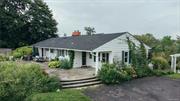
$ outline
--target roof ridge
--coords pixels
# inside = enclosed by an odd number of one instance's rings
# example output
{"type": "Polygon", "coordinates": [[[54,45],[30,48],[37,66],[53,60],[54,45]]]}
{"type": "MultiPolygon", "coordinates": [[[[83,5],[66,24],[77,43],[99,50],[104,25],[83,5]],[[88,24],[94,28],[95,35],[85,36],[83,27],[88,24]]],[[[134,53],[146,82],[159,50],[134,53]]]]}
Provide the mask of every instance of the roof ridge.
{"type": "Polygon", "coordinates": [[[35,44],[33,44],[33,46],[42,47],[46,47],[63,48],[71,49],[86,50],[91,50],[95,49],[100,46],[120,36],[128,32],[120,32],[118,33],[111,33],[101,34],[103,33],[99,34],[89,35],[73,36],[63,37],[52,38],[45,40],[42,41],[35,44]]]}
{"type": "Polygon", "coordinates": [[[68,36],[56,37],[57,38],[64,38],[75,37],[84,36],[88,36],[101,35],[107,35],[118,34],[129,33],[127,32],[117,32],[115,33],[98,33],[90,35],[85,35],[73,36],[68,36]]]}

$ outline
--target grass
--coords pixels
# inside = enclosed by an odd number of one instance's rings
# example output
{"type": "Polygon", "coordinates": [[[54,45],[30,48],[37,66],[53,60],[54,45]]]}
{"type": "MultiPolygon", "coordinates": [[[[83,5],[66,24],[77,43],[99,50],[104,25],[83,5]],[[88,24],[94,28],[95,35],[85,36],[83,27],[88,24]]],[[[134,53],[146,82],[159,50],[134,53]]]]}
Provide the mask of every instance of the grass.
{"type": "Polygon", "coordinates": [[[70,89],[72,90],[64,90],[57,92],[41,93],[35,94],[29,97],[28,97],[26,101],[91,101],[90,98],[84,95],[81,90],[74,90],[70,89]]]}
{"type": "Polygon", "coordinates": [[[165,76],[173,79],[180,79],[180,74],[176,74],[178,73],[174,74],[167,75],[165,76]]]}

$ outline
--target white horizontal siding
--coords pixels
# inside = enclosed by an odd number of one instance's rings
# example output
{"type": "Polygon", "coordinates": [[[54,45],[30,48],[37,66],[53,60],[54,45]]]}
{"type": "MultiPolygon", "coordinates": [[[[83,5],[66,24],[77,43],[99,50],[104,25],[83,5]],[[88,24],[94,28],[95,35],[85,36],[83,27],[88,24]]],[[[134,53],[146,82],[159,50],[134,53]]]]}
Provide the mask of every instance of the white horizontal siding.
{"type": "MultiPolygon", "coordinates": [[[[127,41],[127,37],[129,37],[130,40],[136,44],[136,46],[140,46],[140,42],[135,38],[131,35],[127,33],[123,35],[118,37],[119,38],[116,38],[110,41],[94,50],[92,50],[96,52],[106,51],[110,51],[112,52],[112,56],[110,61],[112,61],[112,59],[117,59],[121,61],[122,59],[122,51],[129,51],[129,49],[127,41]]],[[[146,50],[150,49],[149,47],[145,45],[146,50]]]]}

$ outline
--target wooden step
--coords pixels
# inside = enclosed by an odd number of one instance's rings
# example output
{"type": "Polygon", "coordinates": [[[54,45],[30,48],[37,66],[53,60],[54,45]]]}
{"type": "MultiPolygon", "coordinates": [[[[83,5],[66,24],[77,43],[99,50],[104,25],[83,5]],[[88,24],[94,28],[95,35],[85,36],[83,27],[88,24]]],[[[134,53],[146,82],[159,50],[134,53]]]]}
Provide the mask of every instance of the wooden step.
{"type": "Polygon", "coordinates": [[[92,81],[94,82],[89,82],[76,84],[68,85],[62,85],[63,90],[64,89],[71,88],[75,88],[84,87],[96,85],[101,84],[101,81],[92,81]]]}

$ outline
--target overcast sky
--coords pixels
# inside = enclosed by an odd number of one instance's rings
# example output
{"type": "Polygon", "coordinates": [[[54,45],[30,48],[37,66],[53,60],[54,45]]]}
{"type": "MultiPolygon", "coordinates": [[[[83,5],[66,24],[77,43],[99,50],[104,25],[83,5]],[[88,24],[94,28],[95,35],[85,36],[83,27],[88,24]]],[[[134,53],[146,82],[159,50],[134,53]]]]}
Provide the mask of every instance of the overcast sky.
{"type": "Polygon", "coordinates": [[[53,13],[54,17],[58,23],[58,33],[59,35],[63,35],[63,33],[68,33],[66,34],[71,35],[72,31],[76,30],[80,30],[83,34],[85,34],[84,29],[85,26],[91,26],[95,28],[97,33],[107,33],[122,32],[127,31],[133,34],[138,34],[151,33],[157,37],[160,38],[163,36],[168,35],[173,36],[175,39],[176,35],[180,35],[180,0],[45,0],[45,1],[49,6],[53,13]]]}

